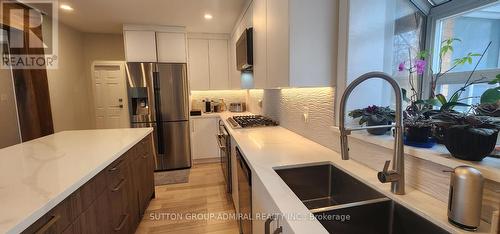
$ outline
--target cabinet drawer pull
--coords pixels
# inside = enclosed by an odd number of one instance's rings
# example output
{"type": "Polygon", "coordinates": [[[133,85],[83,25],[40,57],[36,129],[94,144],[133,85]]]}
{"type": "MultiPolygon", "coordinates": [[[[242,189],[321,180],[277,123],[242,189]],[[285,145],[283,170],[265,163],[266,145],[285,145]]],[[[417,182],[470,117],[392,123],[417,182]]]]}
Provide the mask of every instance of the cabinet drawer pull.
{"type": "Polygon", "coordinates": [[[119,227],[114,228],[114,231],[117,232],[121,230],[122,230],[125,225],[127,219],[129,215],[128,214],[124,214],[126,215],[123,215],[123,219],[122,220],[118,226],[119,227]]]}
{"type": "Polygon", "coordinates": [[[51,219],[46,223],[37,231],[34,233],[39,234],[41,234],[47,232],[51,226],[52,226],[59,220],[61,216],[59,215],[52,215],[51,219]]]}
{"type": "MultiPolygon", "coordinates": [[[[279,222],[277,215],[273,214],[265,221],[265,234],[271,234],[271,228],[270,226],[273,221],[278,220],[278,222],[279,222]]],[[[282,226],[279,226],[279,223],[278,223],[277,224],[278,228],[274,230],[273,234],[277,234],[282,233],[282,226]]]]}
{"type": "Polygon", "coordinates": [[[126,180],[124,177],[116,187],[112,189],[112,192],[115,192],[120,190],[123,186],[126,180]]]}
{"type": "Polygon", "coordinates": [[[120,161],[116,163],[116,165],[112,168],[108,169],[109,172],[112,172],[118,170],[118,169],[123,161],[124,160],[120,160],[120,161]]]}
{"type": "Polygon", "coordinates": [[[145,159],[149,157],[147,156],[150,155],[146,153],[141,157],[145,159]]]}

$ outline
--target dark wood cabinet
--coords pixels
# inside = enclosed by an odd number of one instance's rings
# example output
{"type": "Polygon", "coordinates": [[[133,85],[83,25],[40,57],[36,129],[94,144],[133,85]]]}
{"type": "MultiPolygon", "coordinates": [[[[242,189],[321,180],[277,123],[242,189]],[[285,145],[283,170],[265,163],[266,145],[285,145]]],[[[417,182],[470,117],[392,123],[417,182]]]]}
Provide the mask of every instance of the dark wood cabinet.
{"type": "Polygon", "coordinates": [[[150,138],[145,138],[138,146],[139,152],[135,155],[135,159],[133,160],[134,166],[133,171],[134,183],[138,190],[137,197],[138,201],[139,213],[139,219],[141,219],[152,197],[154,197],[154,174],[146,173],[150,171],[154,171],[155,165],[154,157],[153,152],[151,146],[152,143],[150,138]]]}
{"type": "Polygon", "coordinates": [[[109,206],[107,194],[102,192],[93,203],[62,233],[69,234],[101,234],[110,233],[110,228],[108,220],[109,214],[111,210],[109,206]]]}
{"type": "Polygon", "coordinates": [[[22,232],[24,233],[134,233],[151,199],[154,195],[154,159],[151,136],[148,136],[141,141],[80,188],[69,196],[50,211],[22,232]]]}

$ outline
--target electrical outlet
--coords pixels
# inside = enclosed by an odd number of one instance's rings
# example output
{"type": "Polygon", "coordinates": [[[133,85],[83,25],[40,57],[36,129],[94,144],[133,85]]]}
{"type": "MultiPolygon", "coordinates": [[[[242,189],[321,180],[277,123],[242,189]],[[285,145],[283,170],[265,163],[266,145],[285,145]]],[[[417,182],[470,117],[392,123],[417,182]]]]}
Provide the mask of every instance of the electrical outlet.
{"type": "Polygon", "coordinates": [[[308,107],[304,107],[303,118],[304,123],[308,123],[309,121],[309,109],[308,107]]]}

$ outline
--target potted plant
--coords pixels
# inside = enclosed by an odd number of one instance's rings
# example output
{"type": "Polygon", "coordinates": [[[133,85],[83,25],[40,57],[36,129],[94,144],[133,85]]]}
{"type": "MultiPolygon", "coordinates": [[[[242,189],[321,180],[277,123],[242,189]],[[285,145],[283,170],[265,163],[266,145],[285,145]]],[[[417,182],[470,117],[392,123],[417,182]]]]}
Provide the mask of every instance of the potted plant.
{"type": "MultiPolygon", "coordinates": [[[[369,106],[365,108],[352,110],[348,115],[354,119],[360,117],[359,124],[361,125],[366,124],[367,126],[390,125],[395,119],[395,111],[387,107],[382,107],[374,105],[373,106],[369,106]]],[[[392,128],[379,128],[377,129],[367,129],[368,132],[373,135],[383,135],[392,128]]]]}
{"type": "Polygon", "coordinates": [[[500,127],[500,123],[499,119],[486,116],[477,116],[469,114],[456,113],[452,112],[442,112],[432,117],[433,121],[439,123],[446,123],[449,127],[446,129],[444,137],[444,144],[452,156],[463,160],[474,161],[480,161],[491,153],[495,147],[500,127]]]}
{"type": "Polygon", "coordinates": [[[404,142],[406,145],[423,148],[430,148],[434,146],[435,142],[432,136],[432,123],[430,119],[428,114],[431,110],[425,105],[421,105],[413,103],[405,110],[404,115],[404,132],[405,130],[404,142]]]}
{"type": "MultiPolygon", "coordinates": [[[[496,117],[500,117],[500,86],[496,86],[498,87],[491,88],[486,90],[481,96],[480,100],[480,104],[475,107],[475,110],[476,114],[484,116],[496,117]]],[[[488,83],[491,85],[500,84],[500,74],[498,74],[495,79],[494,79],[488,83]]]]}
{"type": "Polygon", "coordinates": [[[453,109],[459,106],[470,106],[463,101],[474,97],[462,97],[462,93],[470,86],[483,82],[483,79],[475,80],[471,79],[478,65],[491,45],[491,41],[482,54],[473,53],[469,53],[464,56],[453,61],[451,68],[443,69],[443,58],[448,52],[453,51],[453,43],[461,40],[456,38],[450,38],[442,42],[439,55],[439,67],[435,73],[430,66],[430,93],[428,99],[420,99],[425,95],[420,91],[419,93],[415,88],[414,74],[423,75],[427,68],[427,64],[426,60],[430,53],[426,51],[419,52],[415,59],[402,62],[399,66],[399,71],[407,70],[409,74],[409,80],[411,94],[409,98],[407,97],[408,91],[402,90],[405,101],[409,102],[410,104],[405,114],[405,125],[406,142],[413,146],[422,147],[432,147],[430,138],[426,138],[424,134],[430,133],[438,143],[443,143],[445,129],[449,126],[444,123],[439,123],[430,121],[430,117],[441,112],[454,112],[453,109]],[[459,66],[467,63],[472,64],[474,57],[480,57],[474,69],[469,76],[466,83],[448,99],[443,94],[436,94],[436,89],[439,79],[459,66]],[[415,137],[416,132],[421,137],[415,137]]]}

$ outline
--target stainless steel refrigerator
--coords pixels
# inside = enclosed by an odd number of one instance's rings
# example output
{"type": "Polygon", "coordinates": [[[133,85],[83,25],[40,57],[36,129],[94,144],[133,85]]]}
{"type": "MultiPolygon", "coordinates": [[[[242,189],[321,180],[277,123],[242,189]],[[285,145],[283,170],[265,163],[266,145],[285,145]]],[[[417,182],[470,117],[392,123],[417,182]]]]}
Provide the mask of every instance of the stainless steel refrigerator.
{"type": "Polygon", "coordinates": [[[153,127],[156,152],[156,171],[162,171],[189,168],[191,167],[191,160],[190,143],[188,82],[186,64],[160,63],[141,63],[129,62],[126,67],[128,90],[129,105],[131,120],[131,125],[133,128],[142,127],[153,127]]]}

